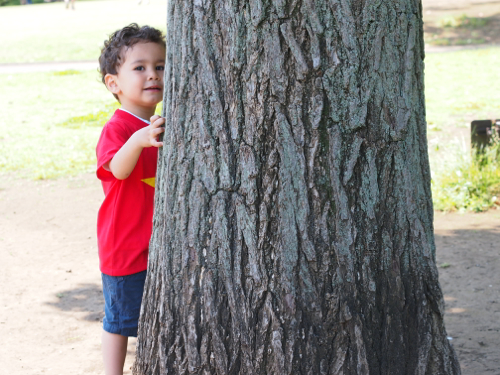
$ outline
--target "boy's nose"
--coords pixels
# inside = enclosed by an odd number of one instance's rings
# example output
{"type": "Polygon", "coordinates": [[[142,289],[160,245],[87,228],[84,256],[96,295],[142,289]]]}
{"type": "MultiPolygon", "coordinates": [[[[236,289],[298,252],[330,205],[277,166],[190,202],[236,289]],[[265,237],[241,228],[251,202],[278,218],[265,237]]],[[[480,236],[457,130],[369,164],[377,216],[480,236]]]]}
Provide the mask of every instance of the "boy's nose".
{"type": "Polygon", "coordinates": [[[161,77],[159,73],[161,73],[161,71],[156,71],[158,70],[154,69],[149,76],[148,80],[159,80],[161,77]]]}

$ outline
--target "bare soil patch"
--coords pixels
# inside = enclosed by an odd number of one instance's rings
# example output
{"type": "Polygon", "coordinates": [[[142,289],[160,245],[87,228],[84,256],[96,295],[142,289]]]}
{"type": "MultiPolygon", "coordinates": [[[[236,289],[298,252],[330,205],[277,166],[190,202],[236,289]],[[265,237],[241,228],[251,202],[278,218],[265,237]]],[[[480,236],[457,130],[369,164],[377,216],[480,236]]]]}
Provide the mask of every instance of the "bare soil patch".
{"type": "MultiPolygon", "coordinates": [[[[0,184],[0,262],[2,269],[0,276],[0,335],[2,342],[0,353],[1,373],[25,375],[102,374],[100,342],[103,303],[96,245],[96,214],[103,195],[100,185],[92,173],[75,178],[46,181],[30,181],[3,175],[0,184]]],[[[500,238],[500,210],[481,214],[435,214],[435,227],[437,250],[437,262],[440,266],[440,280],[446,303],[446,327],[459,356],[464,375],[500,374],[500,278],[498,253],[500,238]]],[[[129,375],[136,343],[131,340],[126,368],[129,375]]]]}

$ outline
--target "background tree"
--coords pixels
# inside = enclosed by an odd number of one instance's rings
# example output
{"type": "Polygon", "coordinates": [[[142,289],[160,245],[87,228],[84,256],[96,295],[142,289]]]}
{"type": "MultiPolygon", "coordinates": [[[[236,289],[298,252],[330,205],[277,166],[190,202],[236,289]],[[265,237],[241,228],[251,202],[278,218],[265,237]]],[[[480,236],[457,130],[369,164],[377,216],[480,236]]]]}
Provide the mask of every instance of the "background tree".
{"type": "Polygon", "coordinates": [[[150,249],[150,260],[140,325],[135,374],[460,374],[460,368],[443,326],[443,297],[438,283],[432,222],[433,218],[427,150],[423,74],[424,52],[421,3],[417,0],[195,0],[191,1],[169,0],[165,107],[168,124],[158,167],[154,228],[150,249]]]}

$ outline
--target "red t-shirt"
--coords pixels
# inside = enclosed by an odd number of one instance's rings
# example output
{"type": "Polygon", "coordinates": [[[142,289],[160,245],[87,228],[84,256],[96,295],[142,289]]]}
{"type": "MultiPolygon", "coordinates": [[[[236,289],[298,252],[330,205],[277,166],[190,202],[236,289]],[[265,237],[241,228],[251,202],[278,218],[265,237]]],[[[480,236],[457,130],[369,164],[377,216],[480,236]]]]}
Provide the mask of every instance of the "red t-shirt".
{"type": "Polygon", "coordinates": [[[112,276],[121,276],[133,274],[147,269],[148,247],[152,229],[152,222],[154,202],[154,189],[149,179],[154,178],[156,174],[157,155],[158,149],[153,147],[143,149],[135,167],[129,177],[123,180],[116,179],[111,172],[104,169],[103,165],[110,161],[117,152],[135,131],[147,126],[146,122],[122,110],[117,110],[104,127],[96,148],[97,160],[97,177],[101,180],[105,196],[104,200],[98,212],[97,227],[97,233],[100,267],[102,273],[112,276]]]}

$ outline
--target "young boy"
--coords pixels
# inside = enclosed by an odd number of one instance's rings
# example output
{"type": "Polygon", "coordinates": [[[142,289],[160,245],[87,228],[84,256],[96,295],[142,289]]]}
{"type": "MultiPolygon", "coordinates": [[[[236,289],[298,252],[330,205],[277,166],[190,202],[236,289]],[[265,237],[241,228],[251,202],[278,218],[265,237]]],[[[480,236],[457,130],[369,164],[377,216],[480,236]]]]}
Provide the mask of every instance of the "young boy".
{"type": "Polygon", "coordinates": [[[158,30],[147,26],[139,27],[135,23],[113,33],[105,43],[99,58],[102,81],[121,105],[104,127],[96,148],[97,158],[97,177],[101,180],[105,197],[98,213],[97,227],[100,268],[102,275],[105,315],[103,322],[102,348],[106,375],[122,374],[129,336],[137,336],[138,321],[147,266],[148,245],[151,234],[154,199],[154,186],[151,182],[156,175],[157,149],[163,145],[156,139],[163,131],[164,119],[154,115],[157,104],[163,99],[163,79],[166,49],[164,35],[158,30]]]}

